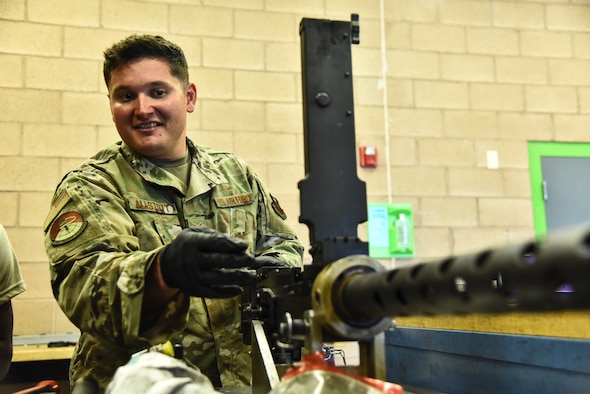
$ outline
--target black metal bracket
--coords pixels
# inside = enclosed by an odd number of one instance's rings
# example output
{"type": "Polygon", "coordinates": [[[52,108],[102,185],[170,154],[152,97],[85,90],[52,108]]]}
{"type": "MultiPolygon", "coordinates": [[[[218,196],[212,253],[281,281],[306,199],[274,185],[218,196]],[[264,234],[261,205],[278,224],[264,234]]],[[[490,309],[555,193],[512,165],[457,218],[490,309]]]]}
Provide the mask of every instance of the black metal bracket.
{"type": "Polygon", "coordinates": [[[359,15],[353,14],[350,22],[311,19],[303,18],[300,25],[301,40],[305,167],[306,177],[297,184],[300,190],[300,222],[306,224],[310,231],[311,253],[313,257],[313,263],[323,266],[340,258],[353,254],[368,254],[368,245],[357,238],[357,226],[367,220],[366,184],[356,176],[356,151],[351,53],[351,44],[359,44],[359,15]]]}

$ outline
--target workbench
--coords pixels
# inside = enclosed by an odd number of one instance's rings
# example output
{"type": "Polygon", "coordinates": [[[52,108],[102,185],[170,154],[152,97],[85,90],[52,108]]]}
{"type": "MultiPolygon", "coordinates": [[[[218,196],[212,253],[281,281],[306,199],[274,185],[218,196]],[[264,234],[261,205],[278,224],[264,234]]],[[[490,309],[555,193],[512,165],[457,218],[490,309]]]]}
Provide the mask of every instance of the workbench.
{"type": "Polygon", "coordinates": [[[0,394],[6,394],[32,387],[42,380],[54,380],[59,384],[60,394],[70,394],[68,374],[70,360],[74,350],[74,345],[78,338],[78,334],[64,334],[62,335],[16,336],[14,342],[12,363],[8,374],[0,383],[0,394]]]}

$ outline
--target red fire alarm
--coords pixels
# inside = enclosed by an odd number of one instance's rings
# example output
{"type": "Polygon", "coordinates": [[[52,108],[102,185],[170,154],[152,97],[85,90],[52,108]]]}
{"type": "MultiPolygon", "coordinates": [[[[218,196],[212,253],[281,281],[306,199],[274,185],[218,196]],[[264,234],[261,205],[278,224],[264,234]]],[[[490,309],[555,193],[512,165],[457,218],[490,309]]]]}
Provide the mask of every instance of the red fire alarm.
{"type": "Polygon", "coordinates": [[[377,148],[374,146],[360,146],[359,150],[360,156],[360,166],[363,168],[377,168],[377,148]]]}

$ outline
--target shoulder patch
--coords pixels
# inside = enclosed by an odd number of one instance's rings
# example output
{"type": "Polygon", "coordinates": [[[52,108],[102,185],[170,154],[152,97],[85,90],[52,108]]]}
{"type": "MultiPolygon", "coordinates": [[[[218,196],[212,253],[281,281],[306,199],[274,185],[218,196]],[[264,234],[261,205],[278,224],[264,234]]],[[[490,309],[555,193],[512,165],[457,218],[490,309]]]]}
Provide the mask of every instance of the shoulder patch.
{"type": "Polygon", "coordinates": [[[87,225],[87,223],[79,213],[71,211],[61,214],[59,217],[55,219],[51,227],[49,235],[53,245],[56,246],[64,244],[78,237],[83,232],[87,225]]]}
{"type": "Polygon", "coordinates": [[[271,205],[276,214],[280,216],[283,220],[286,220],[287,216],[286,214],[280,205],[277,199],[272,195],[270,195],[272,201],[271,205]]]}
{"type": "Polygon", "coordinates": [[[44,230],[46,230],[51,222],[59,212],[60,212],[70,199],[69,193],[64,189],[54,200],[46,219],[44,226],[44,230]]]}

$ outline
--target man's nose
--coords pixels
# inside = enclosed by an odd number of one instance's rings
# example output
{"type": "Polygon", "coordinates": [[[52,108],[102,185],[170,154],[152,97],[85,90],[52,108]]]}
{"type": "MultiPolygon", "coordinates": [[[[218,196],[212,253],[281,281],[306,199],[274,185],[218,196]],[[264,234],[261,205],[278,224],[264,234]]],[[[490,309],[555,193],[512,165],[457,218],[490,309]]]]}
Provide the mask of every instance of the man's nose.
{"type": "Polygon", "coordinates": [[[149,96],[141,94],[137,96],[136,105],[136,113],[138,116],[142,116],[149,115],[153,113],[153,102],[152,100],[149,96]]]}

